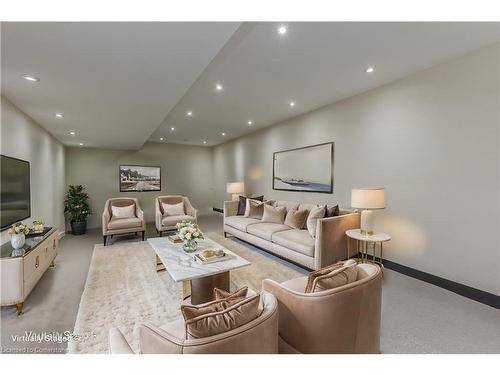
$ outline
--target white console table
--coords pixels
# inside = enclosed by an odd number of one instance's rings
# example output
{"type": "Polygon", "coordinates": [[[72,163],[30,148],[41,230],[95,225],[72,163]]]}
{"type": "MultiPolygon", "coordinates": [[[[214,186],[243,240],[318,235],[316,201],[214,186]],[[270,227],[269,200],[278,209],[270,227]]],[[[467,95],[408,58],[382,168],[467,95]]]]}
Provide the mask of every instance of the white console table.
{"type": "Polygon", "coordinates": [[[24,302],[27,297],[47,269],[54,266],[54,259],[56,258],[58,249],[58,236],[56,228],[52,228],[43,236],[27,238],[24,247],[18,250],[14,250],[9,241],[1,246],[0,269],[0,305],[5,306],[16,305],[18,315],[22,315],[24,302]]]}

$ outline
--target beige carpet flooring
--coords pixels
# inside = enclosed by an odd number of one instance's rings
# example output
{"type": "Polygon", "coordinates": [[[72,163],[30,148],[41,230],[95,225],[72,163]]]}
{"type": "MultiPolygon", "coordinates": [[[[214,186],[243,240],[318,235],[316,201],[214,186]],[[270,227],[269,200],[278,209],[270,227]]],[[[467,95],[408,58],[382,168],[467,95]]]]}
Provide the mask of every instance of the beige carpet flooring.
{"type": "MultiPolygon", "coordinates": [[[[432,285],[389,270],[385,270],[382,305],[381,349],[383,353],[500,353],[500,311],[432,285]]],[[[25,302],[25,314],[20,317],[16,316],[15,307],[2,307],[0,323],[1,353],[65,353],[67,349],[67,342],[43,341],[39,342],[23,341],[14,341],[12,337],[25,335],[25,332],[44,333],[57,333],[72,332],[95,244],[103,243],[100,229],[91,229],[86,235],[80,236],[67,235],[61,240],[59,254],[56,260],[56,267],[46,272],[25,302]]],[[[204,231],[222,233],[222,215],[217,214],[199,216],[199,223],[204,231]]],[[[306,271],[259,249],[231,237],[227,240],[241,244],[250,250],[293,268],[298,272],[306,273],[306,271]]],[[[112,240],[112,245],[138,241],[136,236],[121,236],[112,240]]],[[[146,237],[157,237],[153,223],[148,223],[146,237]]]]}
{"type": "MultiPolygon", "coordinates": [[[[111,327],[118,327],[124,334],[134,351],[138,352],[138,330],[142,323],[151,323],[159,326],[181,317],[180,310],[182,290],[182,284],[174,282],[166,272],[156,272],[156,260],[154,251],[147,242],[138,242],[134,243],[119,243],[112,246],[95,245],[87,280],[82,296],[74,330],[77,340],[69,341],[68,348],[70,353],[108,353],[108,332],[111,327]]],[[[251,262],[250,266],[231,271],[231,289],[234,290],[245,285],[256,291],[260,291],[263,278],[270,278],[280,282],[301,276],[299,272],[272,259],[254,252],[234,241],[226,239],[215,233],[209,233],[205,235],[251,262]]]]}

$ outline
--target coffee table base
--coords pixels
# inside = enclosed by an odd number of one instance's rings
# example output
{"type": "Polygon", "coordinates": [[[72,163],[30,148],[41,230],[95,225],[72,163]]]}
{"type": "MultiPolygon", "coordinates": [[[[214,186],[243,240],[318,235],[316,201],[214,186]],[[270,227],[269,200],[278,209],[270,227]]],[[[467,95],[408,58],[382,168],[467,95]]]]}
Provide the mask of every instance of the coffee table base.
{"type": "Polygon", "coordinates": [[[183,282],[183,300],[191,296],[191,304],[195,305],[205,303],[214,300],[213,289],[216,287],[228,291],[230,290],[230,272],[226,271],[218,274],[183,282]]]}

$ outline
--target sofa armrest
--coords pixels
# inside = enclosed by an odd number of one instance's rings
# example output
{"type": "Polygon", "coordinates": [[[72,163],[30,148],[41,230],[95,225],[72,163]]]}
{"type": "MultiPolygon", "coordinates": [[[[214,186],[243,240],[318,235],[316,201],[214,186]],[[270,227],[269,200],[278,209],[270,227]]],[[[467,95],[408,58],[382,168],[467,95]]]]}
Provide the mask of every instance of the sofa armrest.
{"type": "Polygon", "coordinates": [[[315,252],[315,270],[347,258],[347,239],[344,231],[351,229],[355,229],[360,227],[360,217],[359,213],[351,213],[349,214],[326,218],[318,219],[318,224],[316,229],[315,252]]]}
{"type": "Polygon", "coordinates": [[[238,209],[239,201],[224,201],[224,217],[232,216],[236,216],[237,215],[238,209]]]}
{"type": "Polygon", "coordinates": [[[160,203],[158,199],[159,198],[155,198],[155,225],[157,230],[160,231],[162,226],[162,221],[163,215],[160,208],[160,203]]]}
{"type": "Polygon", "coordinates": [[[184,201],[186,209],[186,214],[195,218],[196,220],[197,218],[197,211],[191,203],[189,199],[186,197],[185,196],[184,201]]]}
{"type": "Polygon", "coordinates": [[[122,333],[118,328],[113,327],[109,331],[109,350],[110,354],[135,354],[122,333]]]}
{"type": "Polygon", "coordinates": [[[108,230],[108,226],[110,219],[110,215],[108,210],[108,206],[106,203],[104,210],[102,214],[102,232],[105,236],[108,230]]]}
{"type": "Polygon", "coordinates": [[[157,327],[151,324],[142,324],[139,328],[140,343],[141,349],[141,353],[148,354],[182,354],[185,339],[181,339],[159,327],[157,327]]]}

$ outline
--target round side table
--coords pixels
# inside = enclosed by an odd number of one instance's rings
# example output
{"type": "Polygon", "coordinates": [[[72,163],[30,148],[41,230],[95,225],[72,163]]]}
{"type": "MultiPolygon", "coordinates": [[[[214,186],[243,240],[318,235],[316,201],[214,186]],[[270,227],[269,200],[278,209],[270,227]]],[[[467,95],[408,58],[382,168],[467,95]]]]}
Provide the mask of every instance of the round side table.
{"type": "Polygon", "coordinates": [[[391,235],[384,233],[377,233],[369,235],[361,233],[360,229],[352,229],[346,231],[347,239],[348,260],[350,258],[351,248],[358,256],[358,261],[363,263],[365,262],[369,262],[369,249],[372,248],[372,257],[371,262],[383,266],[383,243],[391,240],[391,235]],[[379,244],[380,252],[379,261],[376,260],[376,249],[379,244]]]}

